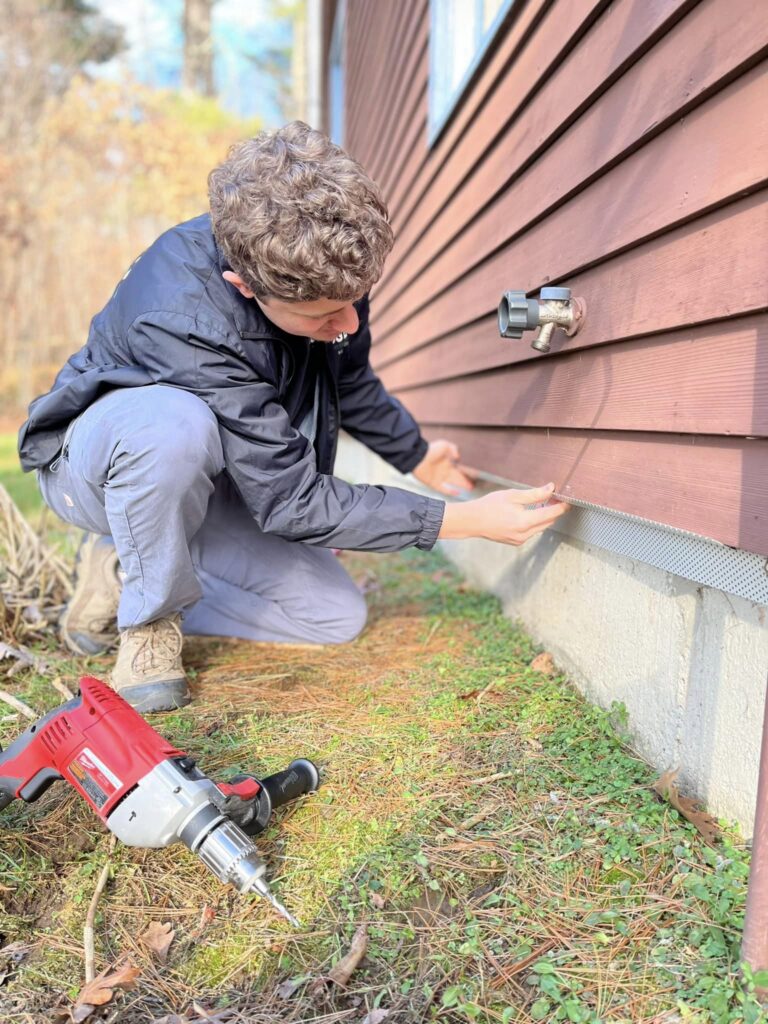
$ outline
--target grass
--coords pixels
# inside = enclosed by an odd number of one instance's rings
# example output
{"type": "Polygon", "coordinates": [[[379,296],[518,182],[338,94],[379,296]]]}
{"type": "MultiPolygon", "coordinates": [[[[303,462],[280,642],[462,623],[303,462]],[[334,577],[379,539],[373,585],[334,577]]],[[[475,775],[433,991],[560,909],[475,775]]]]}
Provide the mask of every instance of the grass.
{"type": "MultiPolygon", "coordinates": [[[[151,852],[118,847],[96,920],[97,966],[102,969],[127,954],[142,972],[136,990],[115,996],[120,1024],[140,1024],[187,1010],[194,999],[212,1011],[227,1007],[243,1022],[362,1020],[377,1007],[393,1022],[691,1022],[701,1024],[766,1020],[738,963],[748,860],[744,844],[730,831],[717,850],[704,846],[694,829],[648,789],[655,774],[625,746],[623,710],[592,708],[561,675],[547,676],[530,668],[536,651],[530,639],[503,617],[494,598],[469,590],[437,555],[411,551],[397,556],[343,556],[347,569],[368,587],[372,621],[352,646],[311,649],[210,640],[191,641],[186,656],[196,697],[190,709],[153,719],[153,724],[217,779],[241,770],[269,773],[297,756],[311,756],[322,766],[326,780],[318,793],[282,811],[260,842],[276,892],[304,924],[294,932],[263,903],[223,887],[181,846],[151,852]],[[367,921],[370,947],[346,990],[311,998],[311,984],[346,952],[356,927],[367,921]],[[176,932],[167,963],[153,961],[138,939],[151,920],[171,922],[176,932]]],[[[110,840],[81,801],[58,785],[34,805],[12,804],[0,818],[0,930],[5,941],[26,941],[33,947],[0,988],[0,1019],[49,1021],[52,1008],[73,998],[83,982],[82,926],[110,840]]],[[[47,680],[30,672],[7,685],[41,712],[60,700],[47,680]]],[[[55,672],[73,683],[84,668],[103,676],[109,662],[96,659],[84,665],[62,658],[55,672]]],[[[0,742],[7,743],[24,724],[0,721],[0,742]]]]}
{"type": "Polygon", "coordinates": [[[0,432],[0,483],[6,487],[17,505],[25,516],[35,515],[40,507],[38,491],[34,473],[24,474],[20,471],[18,460],[16,435],[12,433],[0,432]]]}

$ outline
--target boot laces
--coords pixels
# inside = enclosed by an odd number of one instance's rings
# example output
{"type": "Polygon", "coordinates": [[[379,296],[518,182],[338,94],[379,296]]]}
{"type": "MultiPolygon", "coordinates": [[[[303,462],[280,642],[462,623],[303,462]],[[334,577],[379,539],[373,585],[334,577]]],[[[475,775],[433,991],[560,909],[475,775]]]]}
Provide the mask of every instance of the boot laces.
{"type": "Polygon", "coordinates": [[[139,673],[161,672],[171,669],[181,654],[182,646],[182,635],[178,624],[170,619],[162,619],[136,629],[132,638],[139,641],[139,645],[131,661],[132,669],[139,673]]]}

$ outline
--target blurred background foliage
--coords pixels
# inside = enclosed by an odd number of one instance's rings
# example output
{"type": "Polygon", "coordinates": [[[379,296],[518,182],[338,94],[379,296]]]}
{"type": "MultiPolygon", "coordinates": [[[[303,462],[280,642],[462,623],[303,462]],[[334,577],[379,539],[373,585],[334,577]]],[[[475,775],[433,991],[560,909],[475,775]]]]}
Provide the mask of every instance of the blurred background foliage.
{"type": "MultiPolygon", "coordinates": [[[[123,27],[100,14],[97,4],[76,0],[0,0],[0,381],[0,417],[7,426],[17,424],[31,398],[48,389],[60,365],[84,342],[91,317],[101,308],[132,261],[163,230],[206,209],[207,172],[222,159],[230,143],[265,127],[263,116],[240,117],[226,110],[210,86],[213,49],[200,44],[200,21],[195,22],[196,47],[186,45],[183,32],[206,5],[208,18],[215,0],[186,0],[179,28],[181,78],[178,88],[160,88],[141,82],[126,69],[115,77],[98,73],[128,47],[123,27]]],[[[288,6],[276,0],[276,13],[290,20],[301,13],[301,2],[288,6]]],[[[286,120],[293,113],[287,108],[280,112],[286,120]]]]}

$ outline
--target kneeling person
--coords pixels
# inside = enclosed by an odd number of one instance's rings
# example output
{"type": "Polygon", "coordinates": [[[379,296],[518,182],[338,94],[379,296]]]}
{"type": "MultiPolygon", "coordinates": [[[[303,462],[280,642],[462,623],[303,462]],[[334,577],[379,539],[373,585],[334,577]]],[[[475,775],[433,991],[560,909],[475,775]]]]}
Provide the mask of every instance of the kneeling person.
{"type": "Polygon", "coordinates": [[[439,538],[483,537],[517,545],[568,510],[561,502],[532,510],[524,506],[549,499],[553,485],[530,491],[504,491],[453,505],[398,488],[349,484],[332,475],[338,432],[341,426],[399,470],[448,495],[472,489],[455,446],[445,440],[427,444],[411,414],[385,390],[369,364],[368,291],[381,276],[393,239],[381,193],[357,162],[320,133],[296,122],[239,144],[209,176],[210,212],[167,231],[136,260],[92,325],[86,344],[61,369],[50,392],[34,400],[18,441],[22,466],[36,471],[44,500],[61,518],[90,532],[79,553],[75,593],[61,621],[63,639],[76,653],[95,654],[120,639],[111,684],[142,712],[173,709],[190,700],[182,659],[182,634],[219,635],[274,642],[341,643],[354,639],[365,624],[365,601],[331,549],[393,551],[413,546],[429,550],[439,538]]]}

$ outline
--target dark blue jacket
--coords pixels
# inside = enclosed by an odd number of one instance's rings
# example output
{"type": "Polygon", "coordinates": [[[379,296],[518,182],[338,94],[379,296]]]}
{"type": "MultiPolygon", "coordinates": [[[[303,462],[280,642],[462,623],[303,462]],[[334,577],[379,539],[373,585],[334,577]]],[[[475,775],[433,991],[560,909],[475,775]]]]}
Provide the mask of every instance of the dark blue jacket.
{"type": "Polygon", "coordinates": [[[340,425],[404,474],[418,465],[427,447],[413,418],[384,388],[369,365],[368,297],[356,303],[361,324],[345,349],[325,343],[319,391],[318,428],[314,446],[292,426],[287,412],[297,356],[310,342],[282,331],[264,316],[255,300],[247,300],[221,277],[227,266],[214,241],[208,214],[167,231],[136,260],[103,310],[93,320],[86,345],[70,358],[57,377],[50,392],[35,399],[19,436],[19,453],[24,470],[47,466],[59,452],[67,424],[109,389],[164,383],[193,392],[207,403],[218,419],[227,471],[261,530],[293,540],[350,549],[390,551],[413,545],[426,549],[434,545],[442,520],[445,503],[396,488],[349,484],[331,475],[340,425]]]}

